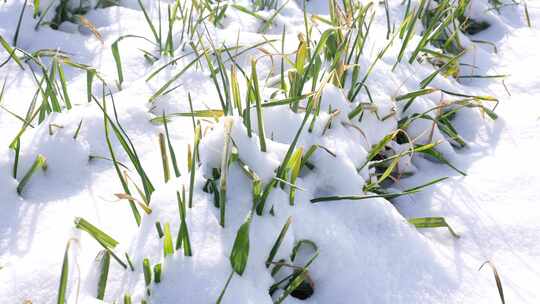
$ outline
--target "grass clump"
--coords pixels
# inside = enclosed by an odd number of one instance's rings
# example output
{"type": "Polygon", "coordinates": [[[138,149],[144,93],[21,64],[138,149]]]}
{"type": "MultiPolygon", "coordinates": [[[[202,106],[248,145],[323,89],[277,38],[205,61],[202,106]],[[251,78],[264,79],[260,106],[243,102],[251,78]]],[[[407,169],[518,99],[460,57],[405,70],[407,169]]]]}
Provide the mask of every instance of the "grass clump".
{"type": "Polygon", "coordinates": [[[41,26],[47,25],[56,30],[59,29],[60,25],[65,22],[79,23],[86,27],[90,28],[95,33],[93,25],[87,23],[90,22],[84,17],[90,10],[115,6],[119,4],[117,0],[98,0],[95,5],[92,5],[92,1],[88,0],[66,0],[52,1],[45,7],[40,7],[40,0],[34,0],[34,9],[33,16],[37,21],[35,27],[36,31],[41,26]],[[53,14],[49,21],[45,21],[46,17],[50,16],[50,11],[53,14]]]}
{"type": "Polygon", "coordinates": [[[181,197],[179,192],[177,192],[177,199],[179,211],[180,219],[180,226],[176,242],[176,251],[183,247],[183,252],[185,256],[192,256],[192,250],[186,218],[186,205],[185,192],[184,190],[181,197]]]}
{"type": "Polygon", "coordinates": [[[297,240],[290,255],[290,264],[284,260],[271,263],[275,266],[271,271],[272,275],[274,276],[284,268],[292,270],[292,273],[291,273],[272,285],[269,290],[269,293],[272,297],[277,291],[281,289],[282,293],[278,295],[275,303],[282,303],[289,295],[301,300],[304,300],[310,297],[314,294],[314,284],[309,275],[308,269],[318,256],[319,252],[318,246],[313,241],[306,239],[297,240]],[[300,248],[308,246],[314,252],[307,260],[303,266],[295,266],[294,264],[300,248]]]}

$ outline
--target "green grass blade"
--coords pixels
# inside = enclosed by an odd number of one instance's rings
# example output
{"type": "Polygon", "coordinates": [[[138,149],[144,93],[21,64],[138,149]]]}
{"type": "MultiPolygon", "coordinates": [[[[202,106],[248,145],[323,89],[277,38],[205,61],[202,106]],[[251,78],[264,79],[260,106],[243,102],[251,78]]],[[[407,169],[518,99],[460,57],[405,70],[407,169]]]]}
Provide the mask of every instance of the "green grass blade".
{"type": "Polygon", "coordinates": [[[194,145],[191,162],[190,171],[190,180],[189,195],[189,199],[188,204],[189,208],[192,208],[193,204],[193,196],[195,189],[195,173],[197,165],[198,152],[198,148],[201,136],[201,130],[200,126],[196,126],[195,131],[194,145]]]}
{"type": "MultiPolygon", "coordinates": [[[[291,158],[290,163],[290,174],[291,178],[290,179],[290,183],[294,185],[296,184],[296,180],[300,173],[302,162],[302,158],[303,150],[302,148],[298,148],[291,158]]],[[[289,198],[289,202],[291,206],[294,205],[295,195],[296,191],[296,187],[290,187],[289,198]]]]}
{"type": "Polygon", "coordinates": [[[16,47],[17,45],[20,29],[22,21],[27,4],[28,0],[25,0],[22,7],[18,20],[13,41],[13,46],[16,47]]]}
{"type": "MultiPolygon", "coordinates": [[[[532,24],[528,8],[527,2],[523,0],[524,12],[527,24],[529,28],[532,28],[532,24]]],[[[504,304],[504,300],[503,303],[504,304]]]]}
{"type": "Polygon", "coordinates": [[[396,101],[400,101],[406,99],[415,98],[421,96],[430,94],[434,92],[438,91],[438,89],[432,88],[427,88],[425,89],[421,89],[416,91],[410,92],[406,94],[397,96],[395,98],[396,101]]]}
{"type": "Polygon", "coordinates": [[[252,11],[244,6],[237,4],[231,4],[230,6],[241,12],[249,15],[263,22],[264,22],[268,21],[263,17],[255,12],[252,11]]]}
{"type": "Polygon", "coordinates": [[[413,194],[420,191],[424,188],[447,179],[447,177],[442,177],[444,178],[439,178],[422,185],[405,190],[401,192],[393,193],[380,194],[368,195],[361,195],[339,196],[331,196],[319,197],[309,200],[313,203],[323,202],[328,201],[353,200],[362,200],[374,198],[385,198],[390,199],[405,195],[413,194]]]}
{"type": "Polygon", "coordinates": [[[198,62],[200,58],[204,55],[205,51],[204,53],[199,55],[193,60],[184,67],[180,72],[175,75],[169,80],[149,98],[149,102],[151,102],[155,101],[155,99],[164,94],[164,93],[168,88],[168,87],[181,77],[184,73],[190,69],[194,64],[198,62]]]}
{"type": "Polygon", "coordinates": [[[92,224],[83,218],[77,216],[74,221],[76,228],[82,230],[86,232],[96,240],[103,244],[108,249],[114,249],[118,245],[118,241],[113,238],[92,224]]]}
{"type": "Polygon", "coordinates": [[[34,0],[33,2],[34,6],[33,12],[33,16],[34,20],[38,15],[39,17],[40,1],[41,0],[34,0]]]}
{"type": "Polygon", "coordinates": [[[18,167],[20,154],[20,138],[17,138],[17,139],[14,143],[13,147],[11,147],[14,151],[15,153],[14,162],[12,170],[12,174],[13,178],[17,178],[18,171],[18,167]]]}
{"type": "Polygon", "coordinates": [[[143,261],[143,270],[145,282],[145,285],[148,286],[151,284],[152,280],[152,271],[150,265],[149,259],[147,258],[146,257],[143,261]]]}
{"type": "Polygon", "coordinates": [[[240,93],[240,88],[238,80],[237,72],[237,68],[236,65],[232,65],[231,68],[230,76],[231,82],[230,81],[231,92],[233,100],[233,104],[237,109],[238,115],[242,117],[242,105],[240,93]]]}
{"type": "MultiPolygon", "coordinates": [[[[126,180],[122,174],[118,164],[110,138],[109,131],[109,126],[111,123],[108,118],[106,114],[106,104],[104,100],[102,111],[103,110],[104,115],[103,119],[104,123],[104,127],[106,143],[116,172],[125,193],[131,196],[131,192],[130,191],[126,180]]],[[[131,209],[137,225],[139,226],[141,221],[141,217],[139,212],[134,201],[133,200],[129,200],[130,207],[131,209]]]]}
{"type": "Polygon", "coordinates": [[[445,164],[456,171],[460,174],[464,176],[468,175],[467,174],[461,170],[460,170],[453,165],[444,157],[442,153],[432,148],[428,149],[423,149],[416,152],[418,152],[429,156],[435,159],[440,162],[445,164]]]}
{"type": "Polygon", "coordinates": [[[456,238],[459,238],[459,235],[451,228],[443,217],[423,217],[421,218],[416,218],[408,219],[408,222],[415,226],[417,228],[439,228],[443,227],[447,228],[452,235],[456,238]]]}
{"type": "Polygon", "coordinates": [[[163,171],[164,175],[164,180],[166,184],[169,181],[170,177],[170,173],[169,162],[167,154],[167,149],[165,141],[165,137],[163,133],[159,133],[159,142],[160,152],[162,160],[163,171]]]}
{"type": "Polygon", "coordinates": [[[176,247],[177,251],[182,245],[184,249],[184,256],[192,256],[192,252],[191,245],[189,237],[189,233],[186,221],[185,193],[183,190],[182,198],[177,190],[177,199],[180,216],[180,226],[177,238],[176,247]]]}
{"type": "Polygon", "coordinates": [[[256,68],[256,61],[252,59],[251,64],[251,92],[255,100],[257,117],[258,135],[261,152],[266,152],[267,149],[266,144],[266,139],[264,123],[264,116],[262,111],[260,90],[259,89],[259,85],[256,68]]]}
{"type": "Polygon", "coordinates": [[[123,80],[124,80],[120,53],[119,52],[118,44],[119,40],[117,40],[111,45],[111,49],[115,63],[117,71],[118,81],[118,87],[121,91],[123,80]]]}
{"type": "Polygon", "coordinates": [[[161,263],[157,263],[159,264],[154,265],[154,282],[157,284],[161,282],[161,279],[162,267],[161,263]]]}
{"type": "Polygon", "coordinates": [[[192,117],[192,116],[200,118],[212,118],[216,119],[224,116],[223,110],[217,109],[210,109],[206,110],[195,110],[192,112],[186,112],[170,113],[164,116],[153,117],[150,121],[155,124],[162,124],[166,121],[170,121],[174,117],[192,117]]]}
{"type": "Polygon", "coordinates": [[[145,19],[155,39],[157,46],[158,44],[161,49],[161,40],[160,33],[158,36],[158,33],[146,10],[146,9],[142,3],[141,0],[138,0],[138,3],[143,13],[145,19]]]}
{"type": "Polygon", "coordinates": [[[167,222],[164,226],[164,234],[163,245],[164,255],[165,257],[173,255],[174,251],[172,239],[170,230],[170,226],[167,222]]]}
{"type": "Polygon", "coordinates": [[[36,158],[31,167],[23,177],[19,183],[17,187],[17,192],[20,196],[25,186],[28,182],[32,176],[34,174],[40,169],[46,170],[47,168],[46,158],[42,155],[41,154],[36,157],[36,158]]]}
{"type": "MultiPolygon", "coordinates": [[[[307,279],[308,272],[308,268],[314,261],[318,257],[319,253],[316,245],[312,241],[306,240],[301,240],[296,244],[295,248],[299,248],[303,241],[314,246],[315,252],[313,255],[301,269],[293,274],[289,284],[286,286],[285,290],[275,303],[277,304],[281,303],[294,291],[307,279]]],[[[291,257],[291,260],[294,261],[294,258],[291,257]]]]}
{"type": "Polygon", "coordinates": [[[165,114],[162,115],[164,125],[168,148],[172,163],[175,174],[176,177],[180,177],[181,175],[177,162],[176,155],[172,144],[170,139],[167,121],[165,118],[165,114]]]}
{"type": "Polygon", "coordinates": [[[59,287],[58,291],[57,304],[63,304],[67,303],[67,299],[66,294],[67,290],[67,286],[69,271],[69,250],[71,242],[71,240],[67,243],[64,255],[61,273],[59,287]]]}
{"type": "Polygon", "coordinates": [[[252,218],[251,211],[243,224],[242,224],[238,230],[233,246],[230,256],[230,262],[233,269],[237,274],[241,276],[244,272],[246,267],[249,255],[250,244],[249,235],[250,226],[252,218]]]}
{"type": "Polygon", "coordinates": [[[234,271],[232,271],[230,275],[229,275],[225,284],[216,302],[216,304],[221,304],[221,302],[226,291],[234,274],[234,271]]]}
{"type": "Polygon", "coordinates": [[[124,80],[124,76],[123,71],[121,57],[119,49],[119,42],[124,39],[129,38],[136,38],[143,39],[153,44],[156,44],[144,37],[136,35],[123,35],[118,38],[113,42],[111,46],[111,50],[116,67],[118,80],[117,85],[119,90],[123,89],[122,88],[122,84],[124,80]]]}
{"type": "Polygon", "coordinates": [[[274,20],[285,7],[288,4],[289,0],[285,0],[282,5],[277,9],[275,11],[266,21],[264,21],[263,25],[260,27],[259,32],[264,34],[265,33],[269,30],[272,25],[274,20]]]}
{"type": "Polygon", "coordinates": [[[221,160],[221,174],[219,182],[219,193],[220,221],[220,225],[225,228],[225,218],[227,183],[229,167],[231,156],[232,149],[231,132],[233,124],[233,119],[226,119],[224,122],[224,147],[221,160]]]}
{"type": "Polygon", "coordinates": [[[72,108],[71,102],[69,96],[67,88],[67,82],[65,76],[64,70],[61,63],[57,60],[57,68],[63,94],[63,99],[65,103],[68,110],[72,108]]]}
{"type": "Polygon", "coordinates": [[[290,225],[292,221],[292,217],[288,217],[287,221],[286,222],[282,228],[275,242],[265,263],[267,268],[268,268],[274,259],[275,255],[276,255],[278,250],[282,243],[290,225]]]}
{"type": "Polygon", "coordinates": [[[125,131],[120,123],[114,100],[113,98],[112,101],[113,108],[116,125],[107,113],[105,106],[105,100],[103,106],[96,100],[97,105],[100,107],[104,114],[105,118],[109,122],[116,137],[132,163],[136,170],[141,180],[144,190],[144,198],[143,198],[145,202],[150,202],[151,195],[154,190],[154,187],[151,182],[143,168],[136,150],[131,140],[125,131]]]}
{"type": "Polygon", "coordinates": [[[99,255],[101,256],[100,263],[100,273],[98,282],[97,295],[97,299],[103,300],[105,295],[106,287],[109,271],[110,263],[110,259],[111,255],[110,255],[109,251],[105,250],[102,250],[99,255]]]}
{"type": "Polygon", "coordinates": [[[11,59],[13,59],[22,70],[24,70],[24,65],[23,67],[22,63],[19,58],[15,55],[15,51],[4,38],[0,34],[0,45],[6,50],[9,55],[9,58],[4,63],[0,64],[0,66],[4,65],[5,63],[11,59]]]}
{"type": "Polygon", "coordinates": [[[373,146],[373,147],[368,154],[364,163],[360,168],[360,170],[364,167],[380,153],[385,148],[387,144],[397,136],[398,132],[399,131],[396,131],[392,133],[387,135],[381,139],[377,145],[373,146]]]}
{"type": "Polygon", "coordinates": [[[87,69],[86,73],[87,77],[86,85],[87,89],[87,97],[88,103],[90,103],[92,99],[92,90],[94,77],[96,76],[97,72],[95,69],[87,69]]]}

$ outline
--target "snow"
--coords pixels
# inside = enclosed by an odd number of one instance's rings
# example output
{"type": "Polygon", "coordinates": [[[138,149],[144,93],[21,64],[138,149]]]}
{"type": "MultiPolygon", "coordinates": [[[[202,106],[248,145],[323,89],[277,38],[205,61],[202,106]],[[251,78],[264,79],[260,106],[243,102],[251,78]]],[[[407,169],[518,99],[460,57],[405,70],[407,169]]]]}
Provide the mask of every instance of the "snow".
{"type": "MultiPolygon", "coordinates": [[[[430,86],[473,95],[493,95],[500,99],[497,121],[491,121],[474,108],[461,111],[454,124],[469,146],[456,151],[438,130],[425,120],[416,120],[407,132],[418,144],[443,141],[437,148],[457,167],[468,172],[466,177],[416,155],[399,161],[399,172],[416,172],[412,177],[402,179],[392,187],[404,190],[443,176],[451,177],[417,194],[400,197],[391,203],[383,198],[311,203],[311,198],[329,195],[359,195],[370,178],[368,168],[361,169],[372,146],[397,128],[397,121],[406,114],[392,98],[418,89],[419,83],[435,70],[429,63],[402,64],[391,72],[401,44],[394,45],[375,67],[368,83],[375,105],[365,113],[361,122],[349,120],[346,114],[369,97],[363,91],[352,105],[342,90],[328,83],[322,91],[321,112],[310,133],[306,127],[299,137],[298,148],[321,144],[336,156],[319,149],[311,159],[317,165],[313,171],[306,170],[298,177],[295,206],[289,206],[289,188],[275,188],[268,198],[263,216],[254,215],[250,230],[250,255],[244,275],[234,275],[221,303],[273,303],[267,290],[275,281],[264,263],[282,227],[290,216],[293,222],[274,260],[288,259],[295,242],[306,238],[317,244],[319,255],[308,270],[315,287],[315,294],[305,302],[288,296],[283,303],[498,303],[499,299],[492,273],[486,268],[477,270],[484,261],[491,260],[500,273],[507,303],[537,303],[540,298],[540,228],[536,186],[540,181],[535,153],[539,146],[540,108],[537,99],[540,94],[540,45],[536,41],[540,36],[540,3],[528,1],[533,28],[526,27],[522,7],[508,6],[499,13],[487,10],[488,0],[472,1],[471,15],[489,22],[493,26],[473,38],[494,42],[497,54],[490,45],[471,42],[467,36],[461,37],[468,49],[463,61],[477,66],[461,70],[464,75],[509,74],[502,86],[500,79],[457,80],[438,76],[430,86]],[[407,217],[444,216],[461,237],[455,240],[445,229],[417,229],[406,222],[407,217]],[[332,114],[328,109],[340,109],[329,130],[324,129],[332,114]],[[397,111],[383,122],[380,118],[397,111]]],[[[65,68],[74,109],[49,115],[41,124],[27,130],[22,137],[18,180],[29,169],[38,153],[47,157],[48,170],[34,174],[20,196],[16,191],[18,183],[11,174],[15,154],[7,147],[21,127],[21,121],[3,109],[0,115],[0,205],[0,303],[55,303],[66,244],[71,239],[68,303],[102,303],[96,297],[98,276],[96,256],[102,248],[89,235],[75,228],[74,218],[83,217],[119,241],[118,253],[128,252],[136,271],[125,270],[112,259],[105,297],[106,303],[119,302],[127,292],[137,304],[145,297],[152,303],[215,303],[231,271],[229,257],[238,227],[243,223],[252,206],[251,181],[236,163],[231,165],[228,180],[225,229],[219,225],[219,209],[215,209],[212,195],[201,191],[213,168],[219,168],[223,150],[224,120],[203,119],[199,166],[196,171],[193,207],[186,212],[194,256],[186,258],[179,249],[173,256],[163,256],[163,239],[158,238],[154,223],[169,224],[174,240],[180,224],[175,192],[190,188],[187,161],[188,144],[193,148],[193,129],[191,118],[175,118],[168,124],[182,176],[164,183],[157,135],[164,128],[149,121],[163,112],[189,112],[188,92],[196,110],[220,108],[218,96],[207,70],[192,69],[180,77],[181,87],[149,104],[148,98],[195,57],[186,56],[149,81],[145,80],[156,68],[170,61],[165,57],[150,66],[138,49],[150,46],[142,39],[125,39],[119,44],[125,76],[121,91],[113,91],[118,115],[156,189],[151,198],[152,214],[144,214],[140,227],[135,224],[127,201],[119,201],[114,194],[123,192],[112,163],[98,157],[110,157],[103,125],[103,114],[95,103],[87,103],[85,72],[65,68]],[[161,284],[151,284],[151,295],[147,297],[142,265],[144,257],[163,267],[161,284]],[[73,138],[81,120],[80,134],[73,138]]],[[[57,49],[70,55],[74,61],[95,67],[111,85],[116,81],[116,66],[109,46],[119,37],[128,33],[152,37],[138,4],[122,0],[118,6],[92,10],[86,15],[103,37],[103,44],[87,29],[77,24],[64,24],[59,32],[42,25],[36,32],[31,7],[27,7],[22,23],[18,46],[24,50],[57,49]]],[[[271,181],[302,121],[304,113],[294,113],[287,107],[269,107],[264,110],[267,153],[260,152],[255,110],[251,112],[253,137],[249,138],[241,118],[234,115],[231,136],[240,157],[265,183],[271,181]]],[[[37,87],[29,69],[23,71],[12,61],[1,69],[0,81],[7,80],[1,106],[24,117],[37,87]]],[[[233,9],[220,29],[207,24],[215,45],[250,45],[263,40],[258,19],[233,9]]],[[[294,51],[298,44],[297,33],[304,30],[302,3],[289,0],[265,38],[281,40],[282,27],[286,24],[286,53],[294,51]]],[[[377,12],[361,67],[365,70],[386,42],[386,21],[383,6],[374,5],[377,12]]],[[[23,0],[0,3],[0,35],[11,43],[23,0]]],[[[440,92],[418,97],[407,113],[426,111],[441,102],[440,92]]],[[[260,57],[257,67],[261,84],[270,72],[280,72],[268,57],[260,57]]],[[[308,1],[310,14],[328,14],[327,1],[308,1]]],[[[391,17],[400,20],[405,8],[398,0],[390,1],[391,17]]],[[[240,66],[249,72],[250,57],[263,54],[252,49],[237,60],[240,66]]],[[[113,146],[119,161],[129,166],[129,158],[122,152],[120,143],[112,136],[113,146]]],[[[153,1],[142,1],[155,19],[158,7],[153,1]]],[[[408,58],[420,36],[415,37],[404,58],[408,58]]],[[[299,259],[299,266],[313,253],[306,250],[299,259]]],[[[101,98],[101,88],[94,84],[93,95],[101,98]]],[[[396,153],[408,148],[392,143],[396,153]]],[[[174,56],[188,53],[179,46],[174,56]]],[[[8,57],[3,48],[0,54],[1,61],[8,57]]],[[[268,98],[272,90],[267,88],[262,94],[268,98]]],[[[265,50],[278,52],[265,44],[265,50]]]]}

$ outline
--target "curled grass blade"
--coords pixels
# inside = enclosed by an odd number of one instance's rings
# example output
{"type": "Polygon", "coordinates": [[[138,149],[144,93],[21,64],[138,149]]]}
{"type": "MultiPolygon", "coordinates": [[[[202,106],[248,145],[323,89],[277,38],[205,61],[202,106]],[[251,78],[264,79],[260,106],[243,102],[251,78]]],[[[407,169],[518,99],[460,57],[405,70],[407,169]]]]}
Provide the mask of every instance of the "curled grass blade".
{"type": "Polygon", "coordinates": [[[502,304],[506,304],[504,293],[501,280],[498,272],[495,266],[492,262],[488,260],[481,265],[479,269],[480,270],[482,269],[484,265],[488,264],[492,270],[493,272],[497,287],[502,304]]]}
{"type": "Polygon", "coordinates": [[[23,193],[22,192],[24,188],[32,176],[40,169],[46,170],[47,168],[46,158],[42,155],[41,154],[36,157],[36,158],[31,167],[22,178],[17,187],[17,192],[19,195],[23,193]]]}

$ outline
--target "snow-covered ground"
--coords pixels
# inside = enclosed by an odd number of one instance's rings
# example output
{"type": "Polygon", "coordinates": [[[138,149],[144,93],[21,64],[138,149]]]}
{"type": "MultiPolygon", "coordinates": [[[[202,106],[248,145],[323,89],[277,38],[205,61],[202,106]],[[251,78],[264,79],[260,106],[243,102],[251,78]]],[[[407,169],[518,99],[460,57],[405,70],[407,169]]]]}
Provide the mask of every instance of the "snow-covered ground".
{"type": "MultiPolygon", "coordinates": [[[[314,169],[304,168],[294,184],[298,186],[294,206],[290,206],[290,185],[274,188],[269,195],[262,216],[252,214],[248,263],[243,275],[234,274],[221,303],[273,303],[282,291],[271,297],[267,290],[292,270],[286,266],[274,277],[264,263],[288,217],[292,222],[274,259],[302,267],[315,251],[308,245],[302,246],[298,258],[290,262],[290,252],[301,239],[317,244],[318,254],[308,271],[315,294],[304,301],[288,296],[283,303],[498,303],[500,299],[491,268],[477,269],[489,259],[499,272],[507,303],[537,303],[540,299],[540,210],[535,207],[540,180],[536,153],[540,145],[540,42],[540,2],[527,1],[532,28],[527,26],[522,5],[510,5],[498,11],[487,9],[496,1],[472,0],[471,17],[490,22],[490,28],[473,36],[460,35],[466,49],[460,75],[508,75],[503,79],[460,79],[438,75],[429,86],[468,95],[490,95],[499,98],[495,122],[475,108],[461,110],[452,123],[468,145],[456,150],[430,120],[416,120],[406,132],[418,145],[438,142],[437,148],[456,167],[466,172],[467,176],[416,155],[402,157],[397,166],[398,173],[415,173],[410,177],[397,178],[390,191],[402,191],[444,176],[450,177],[417,193],[392,199],[377,198],[309,203],[312,198],[333,195],[364,195],[363,187],[373,181],[373,171],[364,166],[372,147],[397,129],[399,120],[454,98],[438,92],[417,97],[408,112],[395,97],[418,90],[420,82],[436,70],[429,62],[406,63],[421,37],[420,22],[401,63],[391,71],[402,46],[399,36],[375,66],[366,83],[372,96],[363,90],[354,101],[347,100],[347,91],[335,83],[316,84],[321,93],[321,110],[309,133],[311,117],[298,139],[304,153],[313,145],[321,145],[310,159],[314,169]],[[444,217],[461,238],[455,238],[445,229],[417,229],[405,220],[420,217],[444,217]],[[361,103],[370,99],[374,102],[364,110],[361,121],[346,116],[361,103]]],[[[164,238],[159,237],[154,224],[169,225],[174,244],[181,221],[175,192],[191,187],[187,159],[194,146],[194,127],[190,117],[175,117],[167,124],[181,175],[165,184],[158,137],[164,126],[149,121],[163,113],[191,113],[188,93],[195,110],[222,109],[204,57],[168,88],[179,87],[149,103],[149,98],[195,58],[189,45],[181,46],[178,28],[174,29],[175,57],[188,54],[147,82],[147,76],[172,59],[164,55],[151,65],[139,49],[152,50],[151,43],[139,38],[127,38],[118,43],[123,69],[122,91],[116,88],[117,72],[111,46],[121,35],[153,36],[137,1],[122,0],[119,5],[91,10],[84,16],[93,26],[65,23],[56,31],[43,24],[36,32],[32,5],[26,6],[16,46],[28,52],[46,49],[67,53],[73,61],[91,66],[111,85],[119,122],[128,135],[155,189],[150,199],[150,215],[138,208],[143,220],[138,228],[128,202],[114,195],[124,192],[112,161],[105,134],[100,80],[93,81],[95,101],[87,102],[87,72],[64,66],[72,108],[48,114],[40,124],[34,118],[21,137],[17,178],[12,177],[16,152],[8,147],[21,128],[35,94],[38,105],[42,102],[37,83],[43,77],[36,64],[25,64],[24,71],[12,60],[0,68],[0,83],[6,82],[0,105],[0,293],[0,303],[57,303],[64,255],[69,241],[66,303],[100,303],[97,294],[103,248],[87,233],[75,227],[74,220],[81,216],[120,242],[114,250],[126,264],[126,252],[135,270],[125,269],[111,257],[104,299],[108,303],[124,303],[124,294],[130,294],[135,303],[215,303],[232,271],[229,259],[238,230],[253,206],[252,181],[239,166],[243,162],[258,175],[265,185],[272,180],[304,118],[304,111],[293,112],[287,105],[263,108],[267,152],[261,151],[256,110],[251,111],[253,135],[251,139],[239,114],[217,120],[202,117],[199,160],[196,164],[192,208],[187,208],[186,219],[193,256],[185,256],[182,248],[164,258],[164,238]],[[228,124],[240,161],[230,163],[226,194],[225,229],[220,226],[220,210],[214,206],[214,197],[202,190],[215,168],[221,168],[228,124]],[[34,173],[18,195],[17,186],[39,153],[47,159],[47,170],[34,173]],[[152,266],[162,263],[161,282],[146,285],[142,264],[146,257],[152,266]]],[[[279,79],[282,30],[286,28],[285,51],[293,62],[299,42],[298,33],[305,31],[302,1],[278,1],[278,13],[266,35],[260,34],[261,20],[230,6],[222,23],[199,28],[204,46],[243,46],[231,51],[233,55],[258,42],[267,42],[236,57],[239,66],[250,76],[250,60],[254,56],[263,98],[268,100],[276,89],[267,78],[279,79]]],[[[384,6],[376,1],[372,8],[376,13],[360,63],[362,75],[387,43],[387,22],[384,6]]],[[[0,3],[0,35],[12,46],[23,0],[0,3]]],[[[112,130],[110,136],[117,160],[129,168],[129,176],[141,187],[139,176],[112,130]]],[[[388,2],[390,21],[398,28],[407,4],[392,0],[388,2]]],[[[328,0],[307,1],[307,13],[328,18],[328,0]]],[[[157,1],[142,1],[153,21],[157,22],[157,1]]],[[[316,26],[311,34],[318,38],[328,25],[311,17],[316,26]]],[[[391,151],[406,152],[409,146],[391,142],[391,151]]],[[[246,91],[244,76],[238,71],[242,101],[246,91]]],[[[132,181],[127,181],[133,197],[142,200],[132,181]]],[[[111,97],[106,97],[108,112],[114,120],[111,97]]],[[[0,47],[0,62],[10,55],[0,47]]],[[[268,19],[276,10],[259,12],[268,19]]],[[[248,0],[235,2],[250,8],[248,0]]],[[[52,60],[43,56],[47,69],[52,60]]],[[[50,1],[41,1],[41,9],[50,1]]]]}
{"type": "MultiPolygon", "coordinates": [[[[503,100],[497,109],[500,119],[494,124],[489,126],[472,123],[465,117],[458,125],[475,145],[469,151],[459,156],[458,166],[467,170],[468,176],[443,183],[418,195],[410,200],[404,199],[398,207],[407,217],[429,214],[437,214],[449,217],[462,233],[462,238],[455,242],[430,233],[429,238],[435,241],[454,263],[453,271],[458,275],[462,271],[473,269],[487,259],[493,261],[502,275],[508,302],[533,303],[540,299],[538,288],[540,269],[540,251],[537,240],[540,225],[537,219],[540,215],[534,206],[537,200],[538,170],[540,166],[527,155],[536,150],[540,142],[538,135],[540,124],[540,105],[538,101],[540,75],[538,69],[532,67],[539,66],[538,43],[531,42],[538,36],[538,31],[520,27],[495,40],[499,53],[489,69],[491,73],[502,73],[510,75],[506,81],[510,97],[499,83],[473,83],[487,87],[503,100]]],[[[479,277],[490,279],[491,274],[487,271],[479,277]]],[[[430,169],[425,169],[436,175],[440,173],[430,169]]],[[[488,292],[478,289],[480,293],[488,292]]],[[[465,284],[475,284],[471,281],[465,284]]]]}

